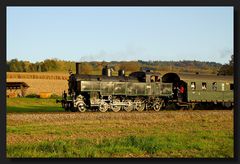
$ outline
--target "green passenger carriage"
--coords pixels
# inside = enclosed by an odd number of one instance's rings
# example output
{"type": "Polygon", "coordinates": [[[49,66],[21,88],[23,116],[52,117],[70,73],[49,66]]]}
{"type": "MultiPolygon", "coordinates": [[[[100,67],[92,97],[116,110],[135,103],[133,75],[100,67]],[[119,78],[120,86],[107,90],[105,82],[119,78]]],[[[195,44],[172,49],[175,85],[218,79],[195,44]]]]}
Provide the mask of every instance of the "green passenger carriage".
{"type": "Polygon", "coordinates": [[[216,76],[212,75],[204,76],[198,75],[196,76],[192,76],[192,79],[186,79],[185,81],[187,82],[188,86],[188,101],[193,102],[191,101],[196,102],[200,101],[200,102],[204,101],[209,102],[233,102],[233,80],[231,76],[216,76]],[[192,84],[195,84],[196,87],[191,87],[192,84]]]}
{"type": "Polygon", "coordinates": [[[203,103],[207,104],[208,103],[221,104],[226,107],[232,107],[234,103],[234,99],[233,93],[234,89],[233,76],[225,76],[211,75],[193,74],[181,73],[177,74],[173,73],[169,73],[165,75],[164,74],[165,81],[175,83],[179,83],[179,84],[184,86],[185,90],[185,93],[183,94],[182,101],[178,102],[179,105],[190,104],[190,105],[194,105],[197,103],[203,103]]]}

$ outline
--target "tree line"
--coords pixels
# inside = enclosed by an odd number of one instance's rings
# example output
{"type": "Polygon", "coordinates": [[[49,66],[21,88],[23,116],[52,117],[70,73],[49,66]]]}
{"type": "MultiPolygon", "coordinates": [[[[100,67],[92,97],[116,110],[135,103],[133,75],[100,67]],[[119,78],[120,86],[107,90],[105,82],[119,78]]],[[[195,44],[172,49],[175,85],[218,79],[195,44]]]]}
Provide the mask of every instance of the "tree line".
{"type": "MultiPolygon", "coordinates": [[[[229,63],[223,65],[219,63],[214,62],[192,61],[185,60],[181,61],[144,61],[140,60],[136,61],[114,61],[108,62],[104,61],[100,62],[99,61],[85,62],[81,62],[81,73],[86,74],[100,74],[103,67],[107,65],[113,68],[113,70],[118,71],[119,69],[123,69],[127,72],[128,70],[129,72],[138,71],[142,69],[151,69],[157,71],[161,71],[184,72],[199,72],[217,74],[225,75],[229,75],[233,74],[233,54],[229,63]]],[[[70,70],[75,73],[75,62],[71,61],[67,61],[55,59],[47,59],[43,61],[33,63],[29,61],[24,61],[16,59],[11,59],[13,60],[7,61],[7,72],[66,72],[70,70]]]]}

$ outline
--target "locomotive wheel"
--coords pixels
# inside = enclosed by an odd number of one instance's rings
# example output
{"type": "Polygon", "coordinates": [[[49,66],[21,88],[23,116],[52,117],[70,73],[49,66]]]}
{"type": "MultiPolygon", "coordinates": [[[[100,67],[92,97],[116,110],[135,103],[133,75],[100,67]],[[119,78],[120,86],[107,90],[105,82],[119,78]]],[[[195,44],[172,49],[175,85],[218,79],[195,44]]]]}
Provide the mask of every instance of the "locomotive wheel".
{"type": "Polygon", "coordinates": [[[99,111],[102,112],[106,112],[109,108],[109,104],[105,102],[101,102],[99,106],[99,111]]]}
{"type": "Polygon", "coordinates": [[[163,106],[164,102],[165,101],[160,101],[162,100],[158,101],[154,104],[153,109],[156,111],[160,111],[163,106]]]}
{"type": "MultiPolygon", "coordinates": [[[[114,106],[113,104],[112,109],[114,112],[119,112],[121,110],[121,106],[115,105],[114,106]]],[[[118,99],[114,100],[114,103],[117,103],[122,102],[118,99]]]]}
{"type": "Polygon", "coordinates": [[[128,112],[131,112],[133,109],[133,104],[131,100],[127,100],[123,101],[125,102],[129,105],[124,106],[123,109],[128,112]]]}
{"type": "Polygon", "coordinates": [[[76,105],[78,106],[77,107],[78,111],[83,112],[85,112],[87,108],[86,107],[85,105],[81,105],[80,103],[76,105]]]}
{"type": "Polygon", "coordinates": [[[135,109],[140,112],[142,112],[145,108],[145,104],[142,100],[138,99],[137,99],[134,101],[135,105],[135,109]]]}

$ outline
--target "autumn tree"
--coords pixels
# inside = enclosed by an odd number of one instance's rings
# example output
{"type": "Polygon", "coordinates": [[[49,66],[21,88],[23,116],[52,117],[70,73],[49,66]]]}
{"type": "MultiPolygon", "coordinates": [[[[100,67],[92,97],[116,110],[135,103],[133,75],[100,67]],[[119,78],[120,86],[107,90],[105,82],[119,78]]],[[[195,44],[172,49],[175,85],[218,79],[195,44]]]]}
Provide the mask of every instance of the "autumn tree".
{"type": "Polygon", "coordinates": [[[126,71],[134,72],[135,71],[139,71],[141,66],[139,65],[141,64],[135,61],[131,61],[129,62],[122,62],[120,65],[120,69],[124,69],[126,71]]]}
{"type": "Polygon", "coordinates": [[[81,63],[81,70],[80,74],[91,74],[91,73],[93,70],[93,68],[91,64],[86,62],[85,63],[81,63]]]}

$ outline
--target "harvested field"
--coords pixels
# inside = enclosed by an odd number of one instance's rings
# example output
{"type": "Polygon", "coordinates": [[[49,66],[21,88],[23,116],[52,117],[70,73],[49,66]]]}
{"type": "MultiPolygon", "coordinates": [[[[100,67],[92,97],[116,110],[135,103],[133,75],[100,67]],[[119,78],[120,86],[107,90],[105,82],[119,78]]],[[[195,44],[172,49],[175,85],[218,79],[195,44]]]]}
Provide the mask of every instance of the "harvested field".
{"type": "Polygon", "coordinates": [[[227,157],[233,157],[233,110],[209,111],[197,111],[172,111],[150,112],[130,112],[132,113],[122,112],[116,113],[112,112],[102,113],[98,112],[78,113],[56,112],[28,113],[7,113],[7,156],[10,157],[175,157],[179,158],[184,157],[212,157],[216,158],[227,157]]]}
{"type": "Polygon", "coordinates": [[[30,86],[27,90],[26,94],[39,94],[41,92],[51,92],[53,94],[61,95],[63,91],[68,89],[68,85],[67,80],[60,80],[42,79],[7,79],[7,81],[12,82],[22,81],[26,83],[30,86]]]}
{"type": "Polygon", "coordinates": [[[32,73],[14,72],[8,72],[7,75],[7,82],[23,82],[27,83],[30,87],[27,90],[26,94],[40,94],[40,92],[49,92],[53,94],[60,95],[61,95],[63,91],[68,89],[68,82],[67,84],[68,74],[66,73],[51,73],[53,72],[45,73],[32,73]]]}

